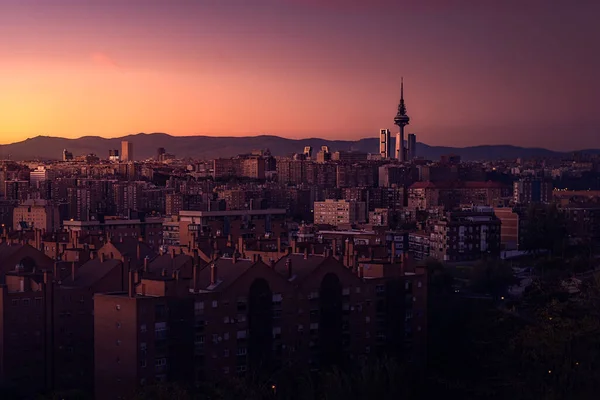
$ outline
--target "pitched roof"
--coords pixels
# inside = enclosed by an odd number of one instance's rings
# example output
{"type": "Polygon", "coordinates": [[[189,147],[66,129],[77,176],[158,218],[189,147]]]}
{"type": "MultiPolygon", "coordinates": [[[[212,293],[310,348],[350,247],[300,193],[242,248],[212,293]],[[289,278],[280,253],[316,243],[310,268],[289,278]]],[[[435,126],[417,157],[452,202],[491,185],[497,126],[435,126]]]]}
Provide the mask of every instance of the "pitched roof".
{"type": "Polygon", "coordinates": [[[121,261],[117,259],[110,259],[103,261],[100,259],[94,259],[88,261],[76,270],[75,277],[73,281],[70,276],[61,284],[65,286],[89,287],[98,282],[115,268],[120,268],[121,264],[121,261]]]}
{"type": "Polygon", "coordinates": [[[244,259],[237,259],[235,263],[234,263],[232,258],[220,258],[209,264],[199,272],[198,279],[198,287],[202,290],[217,292],[223,291],[233,284],[237,279],[257,263],[250,260],[244,259]],[[217,281],[215,285],[211,285],[211,271],[213,263],[217,269],[216,271],[217,281]]]}
{"type": "Polygon", "coordinates": [[[181,270],[184,265],[189,262],[193,262],[193,257],[189,255],[183,254],[176,254],[174,258],[169,254],[164,254],[158,256],[148,263],[148,267],[150,275],[160,275],[163,270],[166,270],[168,275],[171,276],[172,272],[176,270],[181,270]]]}
{"type": "Polygon", "coordinates": [[[314,255],[310,254],[305,258],[304,254],[293,253],[293,254],[287,255],[281,258],[276,262],[274,267],[275,271],[287,278],[288,274],[287,264],[288,260],[291,262],[292,272],[292,281],[300,281],[304,279],[320,266],[327,258],[323,255],[314,255]]]}

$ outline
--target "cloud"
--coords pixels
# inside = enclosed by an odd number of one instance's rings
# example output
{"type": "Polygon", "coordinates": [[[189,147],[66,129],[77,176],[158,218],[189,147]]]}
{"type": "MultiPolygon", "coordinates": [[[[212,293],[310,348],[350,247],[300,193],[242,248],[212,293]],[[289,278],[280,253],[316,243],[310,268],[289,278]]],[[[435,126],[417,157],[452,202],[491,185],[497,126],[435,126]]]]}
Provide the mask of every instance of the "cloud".
{"type": "Polygon", "coordinates": [[[103,52],[94,52],[90,54],[90,58],[93,63],[100,66],[114,68],[119,68],[119,65],[110,56],[103,52]]]}

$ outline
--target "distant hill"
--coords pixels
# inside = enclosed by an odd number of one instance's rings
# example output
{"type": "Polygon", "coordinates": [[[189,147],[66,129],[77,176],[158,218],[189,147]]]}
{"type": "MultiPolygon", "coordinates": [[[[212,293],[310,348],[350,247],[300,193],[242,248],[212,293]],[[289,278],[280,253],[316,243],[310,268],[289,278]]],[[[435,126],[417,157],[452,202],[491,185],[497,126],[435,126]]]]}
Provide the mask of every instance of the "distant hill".
{"type": "MultiPolygon", "coordinates": [[[[268,135],[247,137],[181,136],[173,136],[163,133],[142,133],[118,138],[105,138],[90,136],[73,139],[55,137],[39,136],[8,145],[0,145],[0,158],[10,158],[16,160],[45,159],[61,159],[63,149],[67,149],[76,156],[94,153],[102,158],[107,158],[109,149],[121,149],[121,140],[127,140],[133,143],[135,160],[141,160],[154,157],[157,148],[162,147],[179,158],[212,159],[218,157],[229,157],[248,152],[254,149],[269,149],[273,155],[283,156],[302,151],[305,146],[312,146],[315,152],[323,145],[327,145],[332,151],[341,150],[353,150],[372,153],[378,152],[378,137],[366,138],[355,141],[330,140],[315,138],[297,140],[268,135]]],[[[422,143],[417,143],[417,155],[430,159],[439,159],[440,155],[453,154],[461,156],[463,160],[486,160],[561,156],[561,153],[541,148],[527,148],[505,145],[493,145],[459,148],[430,146],[422,143]]],[[[586,152],[600,154],[600,150],[582,150],[586,152]]]]}

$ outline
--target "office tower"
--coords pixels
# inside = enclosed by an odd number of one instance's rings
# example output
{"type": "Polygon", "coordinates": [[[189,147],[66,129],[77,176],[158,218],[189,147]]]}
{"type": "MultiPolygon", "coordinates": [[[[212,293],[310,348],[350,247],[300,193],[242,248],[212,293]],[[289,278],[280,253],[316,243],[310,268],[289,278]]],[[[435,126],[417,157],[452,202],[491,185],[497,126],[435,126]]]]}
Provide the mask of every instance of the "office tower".
{"type": "Polygon", "coordinates": [[[166,149],[162,147],[159,147],[157,150],[156,162],[157,161],[163,161],[163,156],[165,155],[166,151],[166,149]]]}
{"type": "Polygon", "coordinates": [[[406,161],[406,157],[404,141],[404,130],[405,126],[409,124],[410,119],[407,114],[403,96],[403,78],[401,81],[401,97],[400,102],[398,106],[398,110],[397,114],[394,119],[394,124],[399,127],[399,131],[397,135],[396,142],[396,156],[398,160],[402,161],[406,161]]]}
{"type": "Polygon", "coordinates": [[[305,146],[304,149],[303,154],[304,154],[306,158],[312,158],[312,146],[305,146]]]}
{"type": "Polygon", "coordinates": [[[412,160],[412,159],[416,158],[416,135],[414,134],[409,134],[408,137],[408,160],[412,160]]]}
{"type": "Polygon", "coordinates": [[[69,161],[73,160],[73,154],[65,149],[64,148],[62,157],[63,161],[69,161]]]}
{"type": "Polygon", "coordinates": [[[119,150],[117,149],[110,149],[109,152],[109,161],[119,161],[120,159],[119,154],[119,150]]]}
{"type": "Polygon", "coordinates": [[[380,154],[382,159],[387,159],[391,157],[391,143],[390,130],[388,129],[381,129],[380,132],[380,154]]]}
{"type": "Polygon", "coordinates": [[[127,141],[122,141],[121,144],[121,161],[125,161],[125,162],[134,160],[133,153],[133,145],[131,142],[127,141]]]}
{"type": "Polygon", "coordinates": [[[38,166],[36,169],[30,172],[30,186],[37,188],[42,181],[46,181],[54,179],[54,175],[53,171],[48,169],[44,166],[38,166]]]}

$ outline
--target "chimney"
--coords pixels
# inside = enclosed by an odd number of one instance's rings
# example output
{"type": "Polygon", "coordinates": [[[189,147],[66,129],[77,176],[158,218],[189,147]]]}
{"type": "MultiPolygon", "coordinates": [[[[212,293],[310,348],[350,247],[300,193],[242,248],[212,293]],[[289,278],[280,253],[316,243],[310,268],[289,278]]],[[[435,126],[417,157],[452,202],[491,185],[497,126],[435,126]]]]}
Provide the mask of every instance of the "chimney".
{"type": "Polygon", "coordinates": [[[149,271],[149,258],[147,257],[144,258],[143,267],[143,271],[144,273],[148,273],[149,271]]]}
{"type": "Polygon", "coordinates": [[[119,238],[119,242],[122,243],[123,243],[123,236],[120,236],[119,238]]]}
{"type": "Polygon", "coordinates": [[[211,286],[214,286],[217,282],[218,277],[217,272],[217,267],[215,263],[212,263],[210,269],[211,267],[211,286]]]}
{"type": "Polygon", "coordinates": [[[313,256],[315,253],[315,248],[314,244],[311,244],[310,247],[310,251],[313,256]]]}
{"type": "Polygon", "coordinates": [[[296,239],[292,239],[291,244],[292,249],[292,253],[296,253],[297,251],[297,243],[296,239]]]}
{"type": "Polygon", "coordinates": [[[193,265],[193,280],[192,285],[193,283],[193,290],[196,294],[199,290],[199,276],[201,268],[198,263],[197,265],[197,263],[193,265]]]}
{"type": "Polygon", "coordinates": [[[394,241],[391,241],[390,247],[391,245],[390,252],[390,262],[391,264],[395,263],[395,252],[396,248],[395,243],[394,241]]]}
{"type": "Polygon", "coordinates": [[[168,276],[167,269],[162,269],[161,274],[162,277],[166,277],[168,276]]]}
{"type": "Polygon", "coordinates": [[[368,248],[369,258],[372,262],[374,258],[374,252],[372,247],[370,247],[368,248]]]}
{"type": "Polygon", "coordinates": [[[193,265],[195,266],[199,265],[199,256],[198,249],[193,249],[193,265]]]}
{"type": "Polygon", "coordinates": [[[106,256],[105,253],[101,253],[100,256],[100,260],[103,264],[106,260],[106,256]]]}
{"type": "Polygon", "coordinates": [[[161,256],[164,255],[164,249],[165,248],[161,247],[160,246],[159,253],[161,256]]]}
{"type": "Polygon", "coordinates": [[[244,241],[243,237],[240,236],[238,239],[238,244],[237,246],[241,253],[243,253],[245,249],[244,245],[244,241]]]}
{"type": "Polygon", "coordinates": [[[76,267],[76,266],[75,262],[72,262],[71,265],[71,277],[73,282],[75,281],[76,267]]]}
{"type": "Polygon", "coordinates": [[[130,298],[136,297],[135,296],[135,274],[133,270],[131,268],[128,273],[129,277],[128,294],[130,298]]]}
{"type": "Polygon", "coordinates": [[[292,262],[293,261],[289,258],[288,258],[285,263],[288,274],[288,279],[291,279],[293,275],[292,262]]]}
{"type": "Polygon", "coordinates": [[[353,259],[353,263],[352,268],[355,273],[358,269],[359,263],[359,257],[358,253],[355,252],[353,259]]]}
{"type": "Polygon", "coordinates": [[[275,261],[276,260],[272,259],[270,261],[270,266],[273,270],[275,267],[275,261]]]}
{"type": "Polygon", "coordinates": [[[361,265],[359,265],[358,268],[358,277],[362,279],[364,278],[364,267],[361,265]]]}
{"type": "Polygon", "coordinates": [[[175,249],[171,249],[171,258],[174,259],[175,257],[175,249]]]}
{"type": "Polygon", "coordinates": [[[337,239],[333,238],[335,239],[332,239],[332,254],[334,258],[337,257],[337,239]]]}
{"type": "Polygon", "coordinates": [[[309,251],[307,246],[304,251],[304,258],[305,260],[308,259],[309,251]]]}
{"type": "Polygon", "coordinates": [[[138,262],[141,260],[141,244],[139,240],[137,244],[137,250],[136,248],[137,254],[136,254],[138,262]]]}
{"type": "Polygon", "coordinates": [[[172,278],[176,280],[179,280],[179,272],[181,271],[177,270],[173,270],[172,274],[172,278]]]}
{"type": "Polygon", "coordinates": [[[90,251],[90,260],[93,260],[95,257],[96,253],[94,251],[90,251]]]}
{"type": "Polygon", "coordinates": [[[58,276],[59,268],[59,262],[57,261],[56,260],[53,264],[53,272],[54,276],[58,276]]]}
{"type": "Polygon", "coordinates": [[[232,258],[232,262],[235,264],[237,261],[237,253],[234,249],[234,252],[232,258]]]}
{"type": "Polygon", "coordinates": [[[230,233],[227,238],[227,246],[230,247],[233,245],[232,240],[232,236],[230,233]]]}
{"type": "Polygon", "coordinates": [[[114,253],[112,252],[110,252],[110,259],[114,259],[114,253]]]}
{"type": "Polygon", "coordinates": [[[281,237],[278,237],[277,240],[277,252],[278,254],[281,253],[281,237]]]}

